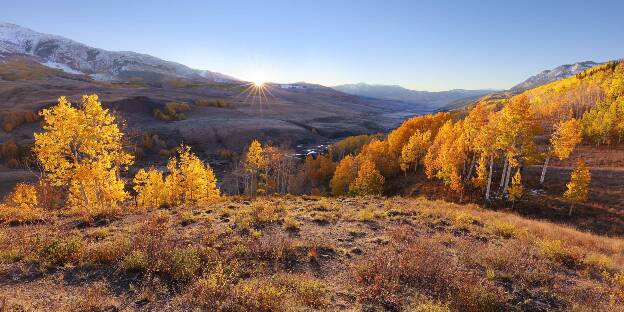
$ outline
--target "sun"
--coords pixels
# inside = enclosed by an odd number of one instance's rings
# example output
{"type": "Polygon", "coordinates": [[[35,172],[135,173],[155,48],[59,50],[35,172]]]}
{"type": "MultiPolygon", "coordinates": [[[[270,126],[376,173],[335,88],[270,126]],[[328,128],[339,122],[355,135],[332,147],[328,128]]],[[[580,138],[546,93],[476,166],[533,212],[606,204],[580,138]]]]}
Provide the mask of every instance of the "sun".
{"type": "Polygon", "coordinates": [[[253,82],[253,83],[255,87],[256,87],[260,88],[264,86],[265,82],[263,80],[257,79],[253,82]]]}

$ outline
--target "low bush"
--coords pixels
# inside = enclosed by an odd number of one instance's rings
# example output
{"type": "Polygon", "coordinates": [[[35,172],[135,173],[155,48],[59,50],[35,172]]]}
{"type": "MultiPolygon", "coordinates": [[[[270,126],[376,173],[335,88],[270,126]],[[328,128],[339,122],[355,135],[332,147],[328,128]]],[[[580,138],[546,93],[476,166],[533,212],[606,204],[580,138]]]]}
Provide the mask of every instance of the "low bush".
{"type": "Polygon", "coordinates": [[[507,222],[499,220],[495,220],[489,224],[488,222],[488,227],[493,235],[500,236],[500,237],[508,239],[516,237],[518,234],[518,230],[514,224],[507,222]]]}
{"type": "Polygon", "coordinates": [[[192,279],[200,269],[201,261],[196,249],[192,248],[177,248],[171,251],[169,262],[167,266],[167,272],[175,282],[186,283],[192,279]]]}
{"type": "Polygon", "coordinates": [[[252,279],[250,280],[243,281],[237,285],[234,291],[236,294],[236,303],[241,311],[273,312],[288,311],[290,307],[287,303],[287,294],[284,289],[276,285],[269,279],[252,279]]]}
{"type": "Polygon", "coordinates": [[[326,285],[321,281],[315,278],[304,275],[296,274],[281,274],[274,277],[275,283],[285,290],[289,293],[293,294],[295,300],[300,303],[308,307],[321,308],[327,304],[325,296],[327,291],[326,285]]]}
{"type": "Polygon", "coordinates": [[[39,115],[35,112],[29,111],[23,111],[19,112],[12,112],[0,113],[0,123],[2,128],[6,133],[11,132],[18,127],[24,124],[33,123],[40,119],[39,115]]]}
{"type": "Polygon", "coordinates": [[[223,311],[228,309],[228,305],[232,303],[231,299],[234,287],[238,279],[238,268],[235,266],[229,266],[222,262],[217,262],[213,267],[207,270],[207,274],[197,279],[189,288],[187,296],[192,306],[199,307],[206,311],[223,311]]]}
{"type": "Polygon", "coordinates": [[[75,262],[79,259],[83,245],[82,238],[77,234],[70,234],[72,235],[61,237],[54,237],[46,244],[43,247],[39,254],[44,263],[54,266],[63,266],[75,262]]]}
{"type": "Polygon", "coordinates": [[[129,272],[143,272],[147,270],[148,265],[146,257],[144,253],[137,250],[135,250],[125,256],[123,260],[121,265],[123,270],[129,272]]]}
{"type": "Polygon", "coordinates": [[[200,98],[202,99],[197,99],[193,100],[193,104],[197,105],[198,106],[217,107],[222,108],[231,108],[232,106],[230,103],[223,99],[214,99],[200,98]]]}
{"type": "Polygon", "coordinates": [[[118,261],[124,258],[125,255],[129,252],[131,245],[130,239],[125,236],[120,236],[98,242],[96,242],[86,246],[83,257],[86,262],[97,264],[110,264],[118,261]]]}
{"type": "Polygon", "coordinates": [[[263,201],[256,201],[250,205],[241,207],[234,212],[234,222],[237,228],[244,231],[248,231],[253,228],[257,229],[267,225],[275,224],[279,224],[283,222],[286,215],[286,211],[282,204],[263,201]]]}
{"type": "Polygon", "coordinates": [[[167,102],[162,110],[160,109],[154,109],[153,114],[154,118],[163,121],[177,121],[186,119],[184,112],[191,111],[191,107],[188,103],[171,102],[167,102]]]}
{"type": "Polygon", "coordinates": [[[564,245],[561,240],[538,240],[537,243],[541,253],[546,258],[569,267],[573,267],[579,264],[579,254],[574,250],[564,245]]]}

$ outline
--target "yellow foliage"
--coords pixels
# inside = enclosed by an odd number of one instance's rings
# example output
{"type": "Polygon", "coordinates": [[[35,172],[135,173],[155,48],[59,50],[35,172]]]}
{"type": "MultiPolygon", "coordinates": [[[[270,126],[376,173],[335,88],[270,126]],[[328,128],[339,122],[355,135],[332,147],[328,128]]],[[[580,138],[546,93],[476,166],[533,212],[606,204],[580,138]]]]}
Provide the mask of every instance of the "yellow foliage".
{"type": "Polygon", "coordinates": [[[572,118],[570,120],[558,123],[555,127],[555,130],[550,138],[550,142],[552,146],[553,154],[560,159],[565,159],[569,157],[572,151],[576,145],[580,143],[582,139],[582,135],[581,131],[580,124],[576,119],[572,118]]]}
{"type": "Polygon", "coordinates": [[[356,178],[351,184],[349,188],[350,192],[357,195],[381,195],[383,192],[383,187],[385,180],[384,178],[377,169],[374,162],[370,159],[365,159],[361,165],[356,178]]]}
{"type": "Polygon", "coordinates": [[[139,208],[157,208],[166,202],[166,188],[162,172],[150,167],[149,170],[140,169],[136,174],[133,180],[134,184],[135,184],[133,188],[137,193],[136,199],[136,203],[139,208]]]}
{"type": "Polygon", "coordinates": [[[330,182],[331,191],[334,196],[346,195],[349,190],[349,185],[356,179],[358,172],[358,165],[355,157],[348,155],[342,159],[335,169],[334,174],[330,182]]]}
{"type": "Polygon", "coordinates": [[[247,153],[245,159],[246,160],[245,167],[247,171],[253,172],[257,172],[263,169],[265,169],[268,163],[261,145],[259,141],[253,140],[250,145],[247,153]]]}
{"type": "Polygon", "coordinates": [[[180,159],[179,166],[182,177],[182,181],[181,185],[184,191],[183,195],[185,203],[196,203],[201,204],[209,202],[219,198],[219,191],[216,187],[217,180],[211,167],[200,160],[197,156],[190,152],[190,147],[184,145],[179,153],[180,159]]]}
{"type": "Polygon", "coordinates": [[[579,160],[574,170],[571,174],[571,180],[566,185],[567,189],[564,194],[564,197],[573,203],[581,203],[587,201],[588,190],[591,179],[591,174],[589,170],[583,161],[579,160]]]}
{"type": "Polygon", "coordinates": [[[496,144],[497,148],[503,150],[512,166],[517,166],[519,161],[518,156],[521,156],[528,160],[536,155],[536,147],[534,141],[534,137],[539,133],[540,129],[530,105],[528,98],[522,95],[513,98],[501,110],[497,119],[497,129],[496,144]]]}
{"type": "Polygon", "coordinates": [[[403,148],[401,153],[400,164],[401,170],[405,172],[411,167],[414,166],[414,170],[418,169],[417,168],[418,164],[426,153],[430,143],[431,139],[431,131],[422,132],[418,129],[410,138],[407,144],[403,148]]]}
{"type": "Polygon", "coordinates": [[[8,195],[5,203],[0,205],[0,220],[8,222],[25,222],[39,220],[42,218],[43,211],[39,206],[37,191],[35,187],[29,184],[20,183],[15,186],[14,191],[8,195]]]}
{"type": "MultiPolygon", "coordinates": [[[[220,193],[217,187],[217,180],[211,167],[200,159],[190,151],[190,147],[186,146],[180,146],[178,153],[178,157],[172,157],[169,161],[168,166],[169,173],[164,181],[164,194],[162,194],[164,203],[171,205],[188,204],[205,204],[214,201],[220,197],[220,193]]],[[[153,179],[154,183],[159,184],[157,173],[153,173],[153,179]]],[[[149,192],[151,188],[147,188],[143,190],[149,192]]]]}
{"type": "Polygon", "coordinates": [[[521,174],[519,169],[518,169],[512,179],[512,181],[511,185],[508,190],[509,197],[512,201],[516,201],[522,197],[524,191],[521,180],[521,174]]]}
{"type": "Polygon", "coordinates": [[[416,116],[404,122],[401,126],[394,130],[389,134],[387,139],[390,152],[397,155],[401,153],[404,145],[408,143],[410,137],[418,130],[424,132],[428,130],[431,131],[431,137],[435,137],[436,134],[439,128],[452,118],[451,114],[447,112],[442,112],[434,114],[429,114],[420,116],[416,116]]]}
{"type": "Polygon", "coordinates": [[[259,193],[263,195],[266,191],[266,172],[268,164],[268,160],[265,155],[264,151],[259,141],[253,140],[250,145],[246,154],[244,167],[246,172],[250,175],[250,181],[248,189],[249,195],[254,196],[259,193]]]}
{"type": "Polygon", "coordinates": [[[35,133],[35,145],[33,149],[46,174],[46,179],[56,186],[69,186],[68,201],[71,207],[87,215],[99,210],[114,209],[120,201],[126,199],[128,195],[124,190],[124,183],[119,177],[119,170],[133,163],[133,157],[122,149],[122,140],[123,134],[120,130],[113,115],[108,110],[103,108],[96,95],[84,95],[82,99],[81,107],[74,108],[64,97],[59,98],[59,103],[52,108],[43,110],[40,114],[44,120],[43,127],[44,133],[35,133]]]}
{"type": "Polygon", "coordinates": [[[465,137],[463,130],[463,122],[459,121],[453,125],[452,121],[448,121],[439,131],[428,151],[425,157],[425,171],[430,178],[434,175],[440,179],[453,190],[460,191],[463,189],[461,171],[466,160],[466,155],[467,149],[465,137]]]}
{"type": "Polygon", "coordinates": [[[477,166],[476,171],[476,175],[472,180],[473,185],[480,188],[484,188],[486,186],[488,177],[489,170],[488,169],[487,159],[484,157],[480,157],[477,166]]]}
{"type": "Polygon", "coordinates": [[[7,202],[11,205],[18,207],[22,209],[33,209],[37,208],[38,204],[38,199],[37,192],[36,188],[32,185],[23,183],[18,183],[15,187],[14,191],[8,196],[8,200],[7,202]]]}
{"type": "Polygon", "coordinates": [[[390,177],[400,173],[399,161],[400,153],[395,153],[391,150],[389,140],[385,140],[373,139],[370,143],[364,146],[361,153],[357,157],[362,159],[364,158],[372,160],[379,171],[384,177],[390,177]]]}
{"type": "Polygon", "coordinates": [[[304,164],[304,171],[306,175],[310,180],[312,187],[316,188],[320,188],[325,190],[329,184],[333,174],[336,168],[336,164],[332,160],[331,155],[320,155],[315,158],[311,156],[306,156],[304,164]]]}

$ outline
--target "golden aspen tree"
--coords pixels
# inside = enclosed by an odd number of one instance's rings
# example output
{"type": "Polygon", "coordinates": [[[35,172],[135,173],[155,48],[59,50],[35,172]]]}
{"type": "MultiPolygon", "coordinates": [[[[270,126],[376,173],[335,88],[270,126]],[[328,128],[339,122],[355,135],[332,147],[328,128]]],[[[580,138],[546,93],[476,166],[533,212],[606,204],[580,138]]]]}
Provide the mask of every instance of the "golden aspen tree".
{"type": "Polygon", "coordinates": [[[266,176],[265,171],[267,167],[268,163],[261,145],[259,141],[253,140],[250,145],[247,152],[245,159],[245,171],[250,175],[250,179],[248,189],[248,195],[254,196],[259,193],[261,194],[264,193],[264,182],[263,180],[266,176]]]}
{"type": "Polygon", "coordinates": [[[410,138],[407,144],[403,148],[402,153],[401,151],[400,166],[401,170],[405,173],[413,166],[414,168],[414,172],[416,172],[419,163],[422,159],[426,153],[431,140],[431,131],[422,132],[418,129],[410,138]]]}
{"type": "Polygon", "coordinates": [[[465,176],[465,180],[469,181],[472,177],[473,170],[478,158],[479,157],[483,157],[482,152],[482,148],[479,141],[482,134],[489,123],[492,113],[491,109],[488,108],[485,103],[480,102],[470,110],[463,123],[463,130],[467,152],[471,154],[469,168],[467,173],[465,176]]]}
{"type": "Polygon", "coordinates": [[[409,139],[413,134],[417,130],[424,132],[428,130],[431,131],[431,137],[435,137],[436,134],[439,128],[448,121],[452,119],[452,115],[448,112],[440,112],[440,113],[417,116],[411,118],[404,122],[401,126],[389,133],[387,139],[389,152],[399,156],[404,145],[408,143],[409,139]]]}
{"type": "Polygon", "coordinates": [[[304,165],[304,171],[306,175],[310,181],[314,192],[322,192],[324,193],[328,191],[329,184],[333,174],[336,167],[336,164],[332,161],[332,157],[329,155],[319,155],[315,158],[310,155],[305,158],[304,165]]]}
{"type": "Polygon", "coordinates": [[[519,169],[518,169],[511,182],[511,186],[509,188],[508,192],[509,198],[512,202],[512,210],[515,203],[515,202],[521,198],[524,192],[524,191],[521,179],[521,174],[519,169]]]}
{"type": "Polygon", "coordinates": [[[540,179],[540,184],[544,183],[546,173],[550,157],[554,155],[561,160],[566,159],[569,157],[573,150],[582,140],[582,134],[580,124],[576,119],[572,118],[572,119],[562,122],[556,124],[550,139],[550,147],[545,158],[540,179]]]}
{"type": "Polygon", "coordinates": [[[486,157],[480,157],[477,163],[476,172],[476,176],[471,179],[472,184],[477,187],[480,188],[485,188],[488,182],[488,170],[487,165],[488,167],[488,161],[486,157]]]}
{"type": "Polygon", "coordinates": [[[45,173],[45,178],[55,186],[69,186],[68,204],[74,209],[81,212],[87,217],[102,212],[116,209],[118,203],[127,198],[128,194],[124,190],[124,183],[119,177],[119,171],[133,163],[133,157],[122,149],[122,142],[123,134],[117,124],[115,117],[102,107],[97,95],[84,95],[80,106],[75,108],[63,97],[59,98],[59,103],[51,108],[43,110],[40,114],[43,118],[43,133],[35,133],[35,145],[33,150],[45,173]]]}
{"type": "Polygon", "coordinates": [[[198,204],[203,204],[216,200],[220,195],[216,184],[217,182],[212,169],[209,164],[205,163],[194,154],[191,151],[189,146],[182,146],[179,150],[179,162],[180,172],[182,176],[182,184],[184,200],[185,203],[198,204]]]}
{"type": "Polygon", "coordinates": [[[214,201],[220,197],[220,193],[217,187],[217,181],[213,171],[209,164],[203,162],[201,159],[191,152],[190,147],[182,145],[178,150],[178,155],[170,158],[168,165],[169,173],[165,179],[164,184],[166,192],[163,197],[166,198],[168,204],[172,205],[187,204],[205,204],[214,201]]]}
{"type": "Polygon", "coordinates": [[[385,180],[384,178],[377,169],[373,160],[369,159],[365,159],[361,165],[358,171],[356,179],[352,182],[349,188],[350,192],[357,195],[381,195],[383,192],[383,188],[385,180]]]}
{"type": "Polygon", "coordinates": [[[279,148],[271,146],[269,146],[263,149],[268,162],[267,189],[267,193],[275,193],[286,194],[288,191],[290,177],[294,175],[296,161],[294,157],[289,156],[287,152],[279,148]]]}
{"type": "Polygon", "coordinates": [[[43,217],[43,210],[40,208],[38,199],[37,190],[33,185],[22,183],[18,183],[12,192],[8,195],[4,204],[0,204],[0,220],[8,222],[25,222],[39,220],[43,217]]]}
{"type": "Polygon", "coordinates": [[[133,188],[136,192],[136,203],[138,208],[157,208],[167,202],[165,182],[163,178],[163,173],[151,167],[149,170],[140,169],[136,174],[133,180],[134,186],[133,188]]]}
{"type": "Polygon", "coordinates": [[[37,192],[36,188],[32,185],[24,183],[18,183],[15,187],[13,192],[8,195],[7,199],[7,203],[16,207],[26,210],[30,210],[34,209],[38,207],[38,199],[37,192]]]}
{"type": "Polygon", "coordinates": [[[477,171],[477,177],[473,180],[473,184],[478,187],[485,188],[485,199],[487,202],[490,198],[490,194],[493,172],[493,164],[498,152],[496,144],[497,114],[490,112],[487,123],[480,130],[474,138],[472,144],[472,149],[480,155],[477,171]]]}
{"type": "Polygon", "coordinates": [[[396,154],[391,151],[388,140],[373,139],[373,140],[362,148],[362,152],[357,156],[361,158],[367,158],[373,160],[377,169],[385,177],[391,177],[396,175],[400,172],[399,161],[400,153],[396,154]]]}
{"type": "Polygon", "coordinates": [[[505,169],[501,178],[501,185],[503,195],[507,193],[512,168],[517,167],[521,160],[530,160],[535,157],[536,151],[536,147],[534,139],[540,129],[528,99],[526,95],[522,94],[514,97],[507,103],[499,113],[497,120],[497,137],[496,146],[505,152],[505,169]]]}
{"type": "Polygon", "coordinates": [[[355,157],[348,155],[340,161],[335,170],[332,178],[330,182],[331,191],[334,196],[339,196],[348,194],[349,190],[349,185],[356,179],[358,172],[358,165],[355,157]]]}
{"type": "Polygon", "coordinates": [[[425,167],[427,175],[431,178],[435,173],[435,176],[443,181],[445,185],[449,186],[453,190],[459,192],[463,191],[462,176],[461,170],[464,166],[466,159],[466,145],[465,136],[463,132],[463,123],[461,120],[456,123],[449,121],[440,129],[425,157],[425,167]]]}
{"type": "Polygon", "coordinates": [[[183,201],[183,197],[184,191],[182,185],[183,177],[178,165],[178,160],[175,156],[170,158],[167,165],[168,173],[165,179],[165,203],[169,205],[174,206],[180,205],[183,201]]]}
{"type": "Polygon", "coordinates": [[[577,163],[575,168],[571,174],[571,179],[566,185],[567,188],[563,195],[571,204],[569,212],[570,217],[574,208],[575,204],[580,203],[586,202],[588,194],[589,189],[589,185],[591,181],[591,174],[584,161],[580,160],[577,163]]]}

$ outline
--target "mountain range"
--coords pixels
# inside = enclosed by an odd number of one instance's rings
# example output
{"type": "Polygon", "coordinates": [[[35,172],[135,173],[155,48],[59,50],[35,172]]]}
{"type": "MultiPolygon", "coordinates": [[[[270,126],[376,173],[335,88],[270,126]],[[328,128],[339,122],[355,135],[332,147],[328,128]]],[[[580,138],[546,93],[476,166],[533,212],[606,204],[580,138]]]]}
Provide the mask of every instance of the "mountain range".
{"type": "Polygon", "coordinates": [[[429,108],[439,110],[451,110],[468,104],[484,96],[495,97],[508,97],[536,87],[569,77],[592,67],[602,64],[591,61],[584,61],[571,64],[565,64],[549,70],[545,70],[531,77],[507,90],[470,90],[458,89],[436,92],[411,90],[397,85],[386,85],[359,83],[357,84],[347,84],[335,86],[333,88],[345,93],[371,98],[390,100],[422,105],[429,108]]]}
{"type": "Polygon", "coordinates": [[[465,99],[475,99],[494,91],[495,90],[468,90],[458,89],[436,92],[411,90],[397,85],[381,85],[373,84],[360,83],[356,84],[347,84],[335,86],[332,88],[346,93],[365,97],[383,99],[423,105],[433,109],[446,105],[458,100],[465,99]]]}
{"type": "Polygon", "coordinates": [[[122,81],[134,78],[138,78],[144,81],[153,81],[178,78],[213,81],[232,81],[237,79],[232,77],[211,71],[193,69],[178,63],[163,60],[149,55],[126,51],[121,52],[109,51],[102,49],[90,47],[84,44],[59,36],[41,33],[21,26],[9,23],[0,23],[0,55],[8,55],[15,54],[32,56],[41,63],[47,66],[61,69],[69,73],[84,73],[95,80],[114,81],[122,81]]]}
{"type": "MultiPolygon", "coordinates": [[[[35,112],[53,104],[63,94],[76,103],[84,93],[97,93],[105,105],[114,109],[139,132],[157,133],[174,144],[180,141],[191,143],[208,152],[221,148],[232,149],[240,148],[254,138],[266,141],[288,142],[297,147],[300,143],[315,144],[354,134],[384,132],[399,125],[404,120],[414,115],[466,105],[488,94],[505,93],[492,90],[454,90],[435,92],[409,90],[400,86],[372,85],[362,83],[337,86],[331,88],[303,83],[289,84],[266,84],[270,91],[270,98],[249,95],[244,82],[236,78],[206,70],[193,69],[184,65],[133,52],[115,52],[92,47],[63,37],[41,33],[11,23],[0,23],[0,115],[15,112],[35,112]],[[184,120],[164,121],[155,119],[154,112],[163,109],[170,102],[190,104],[184,120]],[[227,103],[221,107],[196,103],[227,103]]],[[[543,72],[522,83],[523,87],[534,86],[565,77],[598,63],[583,62],[543,72]]],[[[32,144],[32,134],[40,125],[33,123],[8,132],[0,131],[0,142],[16,138],[20,144],[32,144]]]]}

